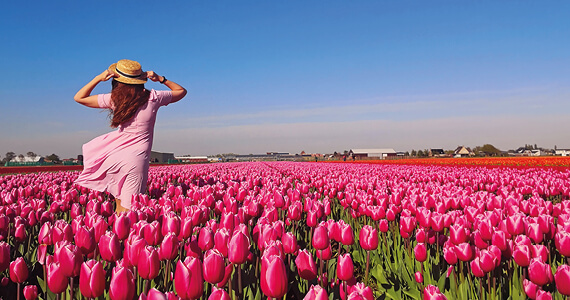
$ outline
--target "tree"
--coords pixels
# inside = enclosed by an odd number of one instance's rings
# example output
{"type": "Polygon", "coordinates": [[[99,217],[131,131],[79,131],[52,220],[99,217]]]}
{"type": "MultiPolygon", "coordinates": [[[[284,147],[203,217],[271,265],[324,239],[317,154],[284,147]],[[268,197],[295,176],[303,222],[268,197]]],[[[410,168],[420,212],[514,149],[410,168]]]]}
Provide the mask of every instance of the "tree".
{"type": "Polygon", "coordinates": [[[424,153],[421,149],[417,151],[417,156],[419,157],[423,157],[424,155],[424,153]]]}
{"type": "Polygon", "coordinates": [[[6,162],[8,162],[12,160],[16,156],[14,152],[7,152],[5,157],[4,160],[6,162]]]}
{"type": "Polygon", "coordinates": [[[59,163],[61,162],[59,156],[55,154],[52,154],[48,156],[47,155],[46,159],[51,161],[55,163],[59,163]]]}
{"type": "Polygon", "coordinates": [[[478,150],[486,155],[491,156],[498,156],[501,154],[501,150],[498,149],[494,146],[490,144],[485,144],[481,147],[477,147],[479,148],[478,150]]]}
{"type": "Polygon", "coordinates": [[[417,154],[416,150],[412,149],[411,154],[411,156],[415,157],[417,154]]]}
{"type": "Polygon", "coordinates": [[[27,151],[27,156],[31,158],[33,158],[37,156],[37,154],[33,153],[35,152],[30,151],[28,153],[27,151]]]}

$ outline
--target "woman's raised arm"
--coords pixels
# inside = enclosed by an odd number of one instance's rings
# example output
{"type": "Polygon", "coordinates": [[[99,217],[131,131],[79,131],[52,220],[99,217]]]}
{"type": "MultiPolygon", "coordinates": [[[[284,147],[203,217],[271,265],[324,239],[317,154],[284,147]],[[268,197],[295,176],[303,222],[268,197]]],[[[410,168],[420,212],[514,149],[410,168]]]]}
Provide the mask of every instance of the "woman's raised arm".
{"type": "Polygon", "coordinates": [[[147,71],[147,78],[155,82],[159,82],[162,83],[168,87],[172,92],[172,99],[170,103],[172,103],[176,102],[180,100],[187,94],[187,90],[173,81],[167,80],[165,82],[165,78],[164,76],[160,76],[153,71],[147,71]]]}
{"type": "Polygon", "coordinates": [[[94,108],[99,108],[98,100],[96,95],[90,96],[91,93],[97,84],[103,81],[106,81],[116,76],[115,74],[110,72],[109,70],[105,70],[94,78],[77,92],[74,98],[75,101],[83,105],[94,108]]]}

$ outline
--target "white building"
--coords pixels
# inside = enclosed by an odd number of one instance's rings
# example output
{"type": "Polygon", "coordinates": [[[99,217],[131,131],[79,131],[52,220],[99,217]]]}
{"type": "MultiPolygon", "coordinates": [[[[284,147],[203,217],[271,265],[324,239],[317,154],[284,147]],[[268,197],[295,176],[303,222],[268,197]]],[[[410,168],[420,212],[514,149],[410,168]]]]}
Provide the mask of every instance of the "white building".
{"type": "Polygon", "coordinates": [[[397,153],[394,149],[388,148],[381,148],[377,149],[351,149],[349,152],[349,156],[351,156],[356,159],[384,159],[388,157],[394,157],[398,154],[397,153]]]}

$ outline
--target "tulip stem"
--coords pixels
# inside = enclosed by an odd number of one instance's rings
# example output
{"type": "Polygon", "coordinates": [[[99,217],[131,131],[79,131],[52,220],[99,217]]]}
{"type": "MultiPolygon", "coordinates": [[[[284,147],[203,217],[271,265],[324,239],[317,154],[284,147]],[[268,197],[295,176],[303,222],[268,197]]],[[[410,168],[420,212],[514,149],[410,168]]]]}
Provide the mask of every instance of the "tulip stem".
{"type": "Polygon", "coordinates": [[[21,284],[19,283],[17,283],[17,291],[18,289],[17,294],[17,300],[20,300],[20,294],[21,294],[20,290],[21,284]]]}
{"type": "Polygon", "coordinates": [[[367,259],[366,263],[365,278],[365,284],[368,285],[369,268],[370,260],[370,252],[371,251],[367,250],[367,259]]]}
{"type": "Polygon", "coordinates": [[[242,287],[241,264],[238,264],[237,268],[238,284],[238,289],[240,298],[242,298],[242,291],[243,291],[242,287]]]}
{"type": "Polygon", "coordinates": [[[230,299],[235,299],[232,290],[232,278],[233,268],[234,268],[233,264],[231,264],[231,268],[230,275],[228,282],[229,288],[228,287],[230,299]]]}
{"type": "Polygon", "coordinates": [[[70,280],[69,283],[70,293],[69,291],[70,295],[70,299],[73,300],[74,298],[74,278],[73,276],[68,280],[70,280]]]}
{"type": "Polygon", "coordinates": [[[47,289],[48,291],[47,282],[47,269],[46,264],[44,259],[43,264],[43,270],[44,278],[43,276],[44,282],[43,287],[44,295],[44,299],[48,300],[47,299],[47,289]]]}

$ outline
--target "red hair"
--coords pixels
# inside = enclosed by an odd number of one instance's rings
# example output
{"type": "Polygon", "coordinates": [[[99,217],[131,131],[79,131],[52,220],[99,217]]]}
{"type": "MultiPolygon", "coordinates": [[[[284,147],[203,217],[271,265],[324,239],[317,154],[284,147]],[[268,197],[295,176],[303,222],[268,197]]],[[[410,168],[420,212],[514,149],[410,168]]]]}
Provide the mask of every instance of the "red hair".
{"type": "Polygon", "coordinates": [[[113,80],[112,85],[111,100],[114,106],[110,113],[111,123],[111,127],[115,128],[124,123],[132,119],[139,108],[147,102],[151,93],[144,88],[144,84],[126,84],[113,80]]]}

